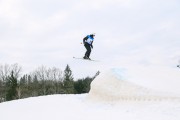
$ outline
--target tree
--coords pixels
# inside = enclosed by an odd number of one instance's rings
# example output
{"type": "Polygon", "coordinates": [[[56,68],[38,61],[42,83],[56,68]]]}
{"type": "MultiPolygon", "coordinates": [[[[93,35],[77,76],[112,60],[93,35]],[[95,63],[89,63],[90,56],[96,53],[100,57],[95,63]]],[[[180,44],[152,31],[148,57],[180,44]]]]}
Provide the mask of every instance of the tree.
{"type": "Polygon", "coordinates": [[[87,77],[84,79],[80,79],[74,82],[74,87],[77,94],[86,93],[88,93],[90,90],[90,85],[93,80],[100,74],[100,71],[99,71],[91,78],[92,77],[87,77]]]}
{"type": "Polygon", "coordinates": [[[73,78],[74,80],[72,73],[71,69],[70,69],[69,65],[67,65],[64,71],[64,79],[63,80],[64,88],[66,92],[64,93],[69,94],[73,94],[75,90],[74,89],[74,83],[73,78]]]}
{"type": "Polygon", "coordinates": [[[7,84],[6,84],[8,88],[7,90],[6,97],[7,102],[8,101],[12,100],[17,99],[17,88],[18,84],[17,83],[17,79],[14,75],[14,71],[12,71],[11,74],[12,75],[8,77],[8,79],[7,84]]]}
{"type": "Polygon", "coordinates": [[[13,70],[13,76],[16,78],[18,78],[20,74],[22,68],[16,63],[17,64],[7,65],[9,64],[1,65],[0,66],[0,80],[3,80],[1,81],[6,82],[6,80],[7,80],[9,76],[11,76],[13,70]]]}
{"type": "Polygon", "coordinates": [[[64,71],[64,81],[73,81],[73,77],[72,72],[69,66],[70,65],[67,65],[64,71]]]}
{"type": "Polygon", "coordinates": [[[88,93],[90,89],[90,84],[92,80],[96,78],[99,74],[99,70],[93,77],[88,77],[74,81],[73,75],[69,65],[68,64],[63,72],[59,69],[54,67],[52,68],[48,68],[44,66],[42,66],[37,69],[29,74],[24,74],[19,80],[18,78],[20,75],[21,69],[22,68],[17,65],[19,64],[14,64],[10,65],[6,64],[4,65],[0,65],[0,102],[24,98],[36,96],[46,95],[55,94],[73,94],[88,93]]]}
{"type": "Polygon", "coordinates": [[[74,82],[74,87],[76,91],[77,94],[86,93],[84,84],[83,80],[79,79],[79,80],[74,82]]]}
{"type": "Polygon", "coordinates": [[[88,93],[90,89],[90,85],[93,79],[94,78],[87,77],[84,79],[80,79],[77,81],[75,81],[74,86],[75,89],[77,94],[86,93],[88,93]]]}
{"type": "MultiPolygon", "coordinates": [[[[40,66],[42,67],[38,67],[35,71],[31,73],[31,78],[33,78],[34,82],[33,80],[33,84],[36,84],[37,82],[38,86],[34,85],[32,86],[36,86],[36,89],[38,89],[38,93],[39,95],[43,95],[52,94],[54,90],[54,93],[56,93],[59,89],[57,85],[54,84],[57,82],[61,82],[63,81],[62,72],[60,69],[54,67],[52,68],[48,68],[44,66],[40,66]],[[39,90],[38,88],[39,85],[39,90]]],[[[34,92],[35,94],[35,91],[34,92]]]]}
{"type": "Polygon", "coordinates": [[[0,82],[0,103],[4,101],[5,97],[4,92],[5,94],[5,86],[3,81],[1,79],[0,82]]]}

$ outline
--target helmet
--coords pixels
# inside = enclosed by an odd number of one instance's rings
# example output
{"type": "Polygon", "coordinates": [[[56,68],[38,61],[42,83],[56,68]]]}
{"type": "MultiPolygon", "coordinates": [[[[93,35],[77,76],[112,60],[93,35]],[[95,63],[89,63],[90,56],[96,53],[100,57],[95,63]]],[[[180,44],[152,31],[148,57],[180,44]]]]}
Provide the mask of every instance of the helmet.
{"type": "Polygon", "coordinates": [[[89,35],[92,36],[94,37],[95,35],[95,33],[92,33],[92,34],[89,35]]]}

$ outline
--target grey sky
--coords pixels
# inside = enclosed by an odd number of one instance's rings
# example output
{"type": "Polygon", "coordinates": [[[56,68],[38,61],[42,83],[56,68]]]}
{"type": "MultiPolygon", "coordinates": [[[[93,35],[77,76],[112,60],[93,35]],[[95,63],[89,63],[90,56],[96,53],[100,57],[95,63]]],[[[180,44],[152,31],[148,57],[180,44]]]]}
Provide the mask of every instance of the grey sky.
{"type": "Polygon", "coordinates": [[[0,63],[19,63],[25,69],[22,71],[30,72],[40,65],[44,65],[50,67],[54,66],[63,69],[68,64],[72,67],[75,77],[84,77],[88,75],[94,75],[97,70],[105,69],[111,67],[116,67],[128,65],[135,65],[149,66],[147,65],[174,67],[180,56],[180,38],[179,34],[180,30],[180,1],[178,0],[131,0],[80,0],[76,1],[72,0],[0,0],[0,63]],[[73,56],[82,57],[85,51],[84,47],[80,44],[85,36],[91,33],[96,33],[94,48],[91,55],[92,59],[100,60],[102,62],[91,62],[71,59],[73,56]]]}

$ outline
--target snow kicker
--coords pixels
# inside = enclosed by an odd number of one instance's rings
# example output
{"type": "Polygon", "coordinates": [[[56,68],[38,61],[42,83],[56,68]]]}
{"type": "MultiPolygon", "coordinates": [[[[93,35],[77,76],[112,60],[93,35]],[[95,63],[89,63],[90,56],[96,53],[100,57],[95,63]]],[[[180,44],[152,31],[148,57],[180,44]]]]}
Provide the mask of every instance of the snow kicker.
{"type": "Polygon", "coordinates": [[[110,102],[129,101],[161,101],[174,100],[180,102],[180,97],[176,97],[175,95],[165,93],[152,90],[135,84],[130,82],[125,79],[124,75],[115,74],[113,71],[109,71],[99,75],[91,84],[91,89],[89,93],[88,98],[90,100],[97,101],[110,102]]]}

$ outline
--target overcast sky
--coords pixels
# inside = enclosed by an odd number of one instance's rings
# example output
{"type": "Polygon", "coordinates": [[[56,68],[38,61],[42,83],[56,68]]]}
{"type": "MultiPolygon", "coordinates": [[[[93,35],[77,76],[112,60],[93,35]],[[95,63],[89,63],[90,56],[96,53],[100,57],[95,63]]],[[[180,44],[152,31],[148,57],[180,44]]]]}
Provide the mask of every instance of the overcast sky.
{"type": "Polygon", "coordinates": [[[43,65],[49,67],[57,67],[63,70],[68,63],[74,73],[74,77],[85,77],[88,75],[94,75],[99,70],[129,65],[136,66],[159,66],[176,67],[180,58],[180,0],[96,0],[19,0],[0,0],[0,64],[10,64],[17,63],[22,66],[24,72],[30,72],[39,66],[43,65]],[[91,59],[99,60],[101,62],[93,62],[73,59],[73,56],[78,57],[83,57],[85,50],[84,46],[81,43],[86,34],[96,33],[94,44],[94,49],[92,50],[91,59]]]}

